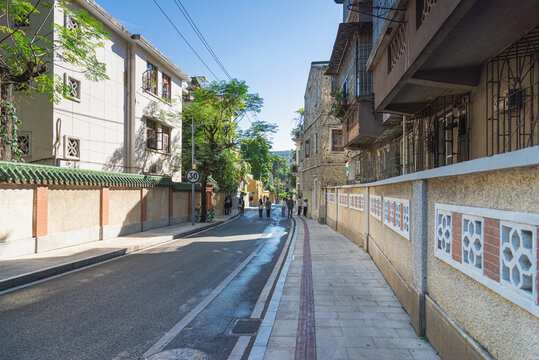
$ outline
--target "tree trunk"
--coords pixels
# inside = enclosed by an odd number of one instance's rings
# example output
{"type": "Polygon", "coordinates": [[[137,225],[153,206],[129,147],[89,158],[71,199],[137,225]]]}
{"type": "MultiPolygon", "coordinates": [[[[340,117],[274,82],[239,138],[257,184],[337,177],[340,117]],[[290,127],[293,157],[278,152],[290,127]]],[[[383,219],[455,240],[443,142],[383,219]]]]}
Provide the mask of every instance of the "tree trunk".
{"type": "MultiPolygon", "coordinates": [[[[13,138],[13,122],[10,113],[9,108],[2,106],[1,111],[4,118],[0,124],[0,160],[5,161],[12,161],[12,147],[11,142],[13,138]]],[[[0,84],[0,97],[2,103],[6,103],[13,104],[12,88],[12,84],[0,84]]]]}

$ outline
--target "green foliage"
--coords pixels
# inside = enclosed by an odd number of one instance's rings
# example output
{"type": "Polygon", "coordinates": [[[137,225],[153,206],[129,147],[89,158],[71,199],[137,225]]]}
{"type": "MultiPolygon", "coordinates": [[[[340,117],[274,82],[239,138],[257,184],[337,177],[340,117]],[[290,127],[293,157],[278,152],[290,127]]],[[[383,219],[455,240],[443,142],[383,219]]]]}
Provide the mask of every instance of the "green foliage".
{"type": "Polygon", "coordinates": [[[271,168],[271,157],[269,151],[271,146],[263,137],[259,136],[252,139],[243,140],[241,146],[241,150],[244,159],[250,163],[252,171],[253,177],[256,180],[261,180],[265,185],[269,180],[269,172],[271,168]]]}
{"type": "Polygon", "coordinates": [[[16,115],[16,110],[14,106],[10,103],[6,102],[0,102],[0,106],[3,110],[0,115],[0,142],[6,144],[10,147],[15,160],[21,161],[21,153],[18,147],[18,137],[17,132],[21,122],[16,115]],[[8,121],[10,118],[12,125],[10,132],[7,127],[3,125],[8,121]]]}
{"type": "Polygon", "coordinates": [[[89,15],[86,11],[70,9],[68,1],[57,1],[53,2],[18,0],[0,0],[0,77],[2,106],[1,111],[5,114],[3,126],[3,135],[0,139],[0,159],[11,160],[13,156],[20,159],[20,154],[17,148],[17,130],[21,121],[8,115],[12,113],[9,105],[13,103],[12,88],[24,91],[29,97],[38,92],[45,94],[51,102],[57,103],[64,97],[69,97],[74,89],[63,81],[61,77],[52,73],[52,64],[80,69],[87,79],[93,81],[108,79],[105,64],[97,59],[96,49],[103,47],[108,36],[101,23],[89,15]],[[67,27],[53,22],[54,8],[58,8],[77,26],[67,27]],[[23,25],[28,23],[32,20],[30,32],[25,31],[23,25]]]}
{"type": "MultiPolygon", "coordinates": [[[[182,162],[185,170],[191,167],[191,145],[194,136],[195,146],[195,162],[198,169],[201,173],[201,184],[203,188],[207,185],[210,176],[217,180],[219,187],[232,192],[237,190],[237,185],[246,175],[250,170],[248,166],[234,150],[236,146],[235,139],[237,135],[237,123],[233,120],[251,111],[259,112],[262,106],[262,99],[256,94],[248,94],[248,87],[245,82],[234,79],[229,82],[214,82],[206,87],[198,87],[192,92],[193,100],[184,107],[182,114],[184,128],[183,139],[183,155],[182,162]],[[192,119],[196,125],[193,137],[191,126],[192,119]]],[[[206,199],[202,197],[202,215],[206,210],[206,199]]]]}
{"type": "Polygon", "coordinates": [[[241,143],[244,140],[252,139],[258,137],[265,139],[267,143],[271,145],[272,141],[271,136],[278,131],[278,125],[270,123],[263,121],[256,121],[251,124],[250,128],[244,131],[240,130],[238,132],[238,136],[241,143]]]}

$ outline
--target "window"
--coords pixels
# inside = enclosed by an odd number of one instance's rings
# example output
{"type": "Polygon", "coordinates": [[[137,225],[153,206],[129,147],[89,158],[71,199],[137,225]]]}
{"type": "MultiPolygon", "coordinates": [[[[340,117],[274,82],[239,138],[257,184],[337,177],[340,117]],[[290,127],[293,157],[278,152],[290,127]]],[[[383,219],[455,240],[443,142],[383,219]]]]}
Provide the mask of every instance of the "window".
{"type": "Polygon", "coordinates": [[[315,133],[314,136],[314,153],[315,155],[318,154],[318,133],[315,133]]]}
{"type": "Polygon", "coordinates": [[[164,73],[162,73],[162,97],[166,99],[171,100],[171,78],[167,75],[164,73]]]}
{"type": "Polygon", "coordinates": [[[79,28],[80,25],[71,17],[66,14],[64,17],[64,27],[70,30],[73,30],[79,28]]]}
{"type": "Polygon", "coordinates": [[[20,134],[18,134],[17,146],[21,156],[30,156],[31,154],[31,133],[29,132],[24,132],[20,134]]]}
{"type": "Polygon", "coordinates": [[[13,22],[13,28],[17,28],[30,27],[29,16],[28,19],[24,19],[24,14],[23,17],[21,19],[15,20],[13,22]]]}
{"type": "Polygon", "coordinates": [[[72,137],[66,135],[64,138],[64,152],[65,158],[72,159],[80,159],[80,139],[72,137]]]}
{"type": "Polygon", "coordinates": [[[171,130],[169,127],[163,126],[162,127],[162,150],[167,153],[170,153],[170,134],[171,130]]]}
{"type": "Polygon", "coordinates": [[[331,150],[334,151],[343,151],[343,138],[342,129],[332,129],[331,132],[331,150]]]}
{"type": "Polygon", "coordinates": [[[158,95],[158,69],[156,66],[149,62],[147,62],[147,69],[143,76],[144,88],[147,91],[155,95],[158,95]]]}
{"type": "Polygon", "coordinates": [[[171,128],[167,126],[159,124],[155,121],[150,119],[146,119],[147,147],[149,149],[160,151],[167,153],[171,153],[170,135],[171,137],[171,128]]]}
{"type": "Polygon", "coordinates": [[[157,148],[157,123],[152,120],[148,119],[146,120],[147,130],[147,148],[156,150],[157,148]]]}
{"type": "Polygon", "coordinates": [[[310,140],[306,140],[305,143],[305,158],[309,158],[310,156],[310,140]]]}
{"type": "Polygon", "coordinates": [[[66,83],[70,88],[68,96],[71,100],[80,100],[81,98],[81,82],[78,80],[68,76],[66,82],[66,83]]]}

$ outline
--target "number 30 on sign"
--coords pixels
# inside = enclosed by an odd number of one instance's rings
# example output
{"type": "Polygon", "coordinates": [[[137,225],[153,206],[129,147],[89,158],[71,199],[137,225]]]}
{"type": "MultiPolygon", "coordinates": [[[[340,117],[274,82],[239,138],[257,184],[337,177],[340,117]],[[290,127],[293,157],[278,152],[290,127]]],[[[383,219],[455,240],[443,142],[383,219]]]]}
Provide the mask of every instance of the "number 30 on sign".
{"type": "Polygon", "coordinates": [[[187,172],[186,177],[188,182],[191,183],[195,183],[199,181],[200,179],[200,173],[198,170],[194,169],[191,169],[187,172]]]}

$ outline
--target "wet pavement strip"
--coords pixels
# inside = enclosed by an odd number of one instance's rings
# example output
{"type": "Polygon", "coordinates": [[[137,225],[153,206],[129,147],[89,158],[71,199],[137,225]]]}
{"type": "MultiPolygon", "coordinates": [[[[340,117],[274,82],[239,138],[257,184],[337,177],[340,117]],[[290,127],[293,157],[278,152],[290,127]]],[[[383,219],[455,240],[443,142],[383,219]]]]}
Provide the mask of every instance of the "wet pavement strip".
{"type": "Polygon", "coordinates": [[[278,244],[284,232],[284,228],[279,226],[280,218],[278,218],[277,222],[270,225],[264,232],[261,237],[262,241],[256,248],[242,263],[238,265],[230,275],[225,279],[201,302],[174,326],[158,341],[142,355],[142,359],[153,359],[152,355],[156,355],[165,349],[170,343],[174,344],[173,340],[199,315],[208,308],[213,301],[219,296],[226,292],[227,287],[232,286],[232,283],[239,281],[244,283],[252,277],[256,271],[248,267],[255,266],[260,267],[262,262],[270,261],[275,251],[279,248],[278,244]],[[277,237],[279,241],[274,244],[272,240],[277,237]],[[246,269],[249,274],[245,273],[246,269]],[[272,252],[272,255],[267,253],[272,252]],[[254,260],[255,256],[257,261],[254,260]]]}

